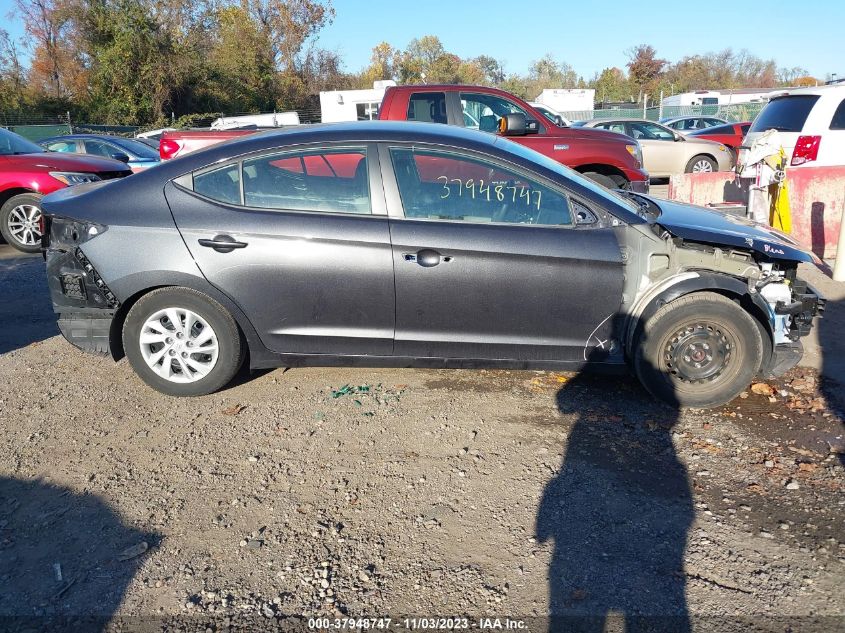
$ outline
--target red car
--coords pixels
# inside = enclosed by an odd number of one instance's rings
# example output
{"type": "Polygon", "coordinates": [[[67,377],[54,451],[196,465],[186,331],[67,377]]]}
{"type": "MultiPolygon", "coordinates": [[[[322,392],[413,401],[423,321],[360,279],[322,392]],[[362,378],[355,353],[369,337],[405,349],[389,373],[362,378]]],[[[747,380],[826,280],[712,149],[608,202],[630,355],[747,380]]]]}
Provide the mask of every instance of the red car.
{"type": "Polygon", "coordinates": [[[121,161],[93,156],[53,152],[47,152],[39,146],[10,131],[0,128],[0,233],[7,243],[19,250],[26,252],[36,252],[40,249],[41,235],[41,217],[40,200],[42,196],[65,187],[78,184],[122,177],[132,173],[129,167],[121,161]]]}
{"type": "Polygon", "coordinates": [[[528,103],[507,92],[493,88],[462,85],[405,85],[388,87],[379,110],[379,119],[440,123],[506,135],[513,141],[536,151],[581,173],[585,176],[609,188],[630,189],[644,193],[648,191],[649,176],[642,166],[641,148],[635,140],[622,134],[588,128],[559,126],[553,123],[528,103]],[[525,122],[516,129],[509,129],[501,120],[513,116],[524,117],[525,122]]]}
{"type": "Polygon", "coordinates": [[[743,139],[752,125],[752,122],[740,122],[714,126],[691,132],[686,134],[687,136],[711,140],[727,146],[734,154],[735,159],[739,148],[742,144],[743,139]]]}

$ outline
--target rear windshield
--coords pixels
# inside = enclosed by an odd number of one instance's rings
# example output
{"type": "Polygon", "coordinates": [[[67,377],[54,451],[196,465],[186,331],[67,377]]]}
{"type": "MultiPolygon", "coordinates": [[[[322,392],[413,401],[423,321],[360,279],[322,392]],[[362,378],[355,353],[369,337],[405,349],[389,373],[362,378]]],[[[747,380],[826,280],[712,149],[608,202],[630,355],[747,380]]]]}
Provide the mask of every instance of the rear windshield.
{"type": "Polygon", "coordinates": [[[751,132],[761,132],[769,129],[773,129],[784,132],[801,132],[809,114],[819,97],[818,95],[790,95],[773,99],[764,107],[751,127],[751,132]]]}

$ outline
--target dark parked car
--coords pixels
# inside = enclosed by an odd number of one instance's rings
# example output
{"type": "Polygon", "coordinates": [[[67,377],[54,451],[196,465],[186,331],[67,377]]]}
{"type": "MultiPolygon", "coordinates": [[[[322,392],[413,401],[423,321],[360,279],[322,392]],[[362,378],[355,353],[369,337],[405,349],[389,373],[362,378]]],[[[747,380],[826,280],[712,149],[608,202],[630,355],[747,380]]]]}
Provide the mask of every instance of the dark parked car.
{"type": "Polygon", "coordinates": [[[41,239],[41,200],[43,195],[63,188],[81,183],[119,178],[131,174],[130,168],[119,161],[91,156],[63,155],[46,152],[36,144],[8,130],[0,128],[0,233],[7,243],[19,250],[26,252],[39,252],[41,239]]]}
{"type": "Polygon", "coordinates": [[[251,367],[340,364],[445,367],[577,368],[590,364],[617,370],[630,365],[653,395],[692,407],[718,405],[738,395],[758,373],[779,374],[794,365],[821,301],[795,274],[798,262],[818,260],[783,234],[711,211],[631,193],[615,194],[545,156],[501,137],[451,126],[390,122],[356,122],[257,134],[220,144],[107,186],[84,185],[44,199],[48,230],[45,242],[49,289],[64,337],[85,350],[127,357],[137,374],[153,388],[172,395],[200,395],[224,388],[247,357],[251,367]]]}
{"type": "Polygon", "coordinates": [[[161,161],[157,148],[153,148],[138,140],[109,135],[93,134],[73,134],[64,136],[51,137],[39,141],[39,145],[50,151],[59,152],[91,154],[119,160],[128,164],[134,173],[156,165],[161,161]]]}

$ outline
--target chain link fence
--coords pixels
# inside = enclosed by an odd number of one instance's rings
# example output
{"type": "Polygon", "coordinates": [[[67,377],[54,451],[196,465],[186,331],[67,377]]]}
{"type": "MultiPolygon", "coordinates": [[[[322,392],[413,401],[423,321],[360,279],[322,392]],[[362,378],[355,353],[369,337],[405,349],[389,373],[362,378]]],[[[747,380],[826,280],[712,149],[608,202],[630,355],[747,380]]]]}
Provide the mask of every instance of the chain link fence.
{"type": "Polygon", "coordinates": [[[578,121],[594,119],[627,118],[646,119],[656,121],[666,118],[685,116],[714,116],[732,122],[752,121],[766,104],[762,102],[718,105],[679,106],[660,106],[619,109],[602,109],[561,112],[565,117],[572,121],[578,121]]]}

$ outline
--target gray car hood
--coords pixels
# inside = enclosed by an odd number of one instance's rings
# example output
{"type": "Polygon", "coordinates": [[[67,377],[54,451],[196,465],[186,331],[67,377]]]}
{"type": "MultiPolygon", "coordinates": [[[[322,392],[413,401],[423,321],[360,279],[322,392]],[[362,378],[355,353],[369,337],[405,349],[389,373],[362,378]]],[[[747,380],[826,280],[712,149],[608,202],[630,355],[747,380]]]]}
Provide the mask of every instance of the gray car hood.
{"type": "Polygon", "coordinates": [[[649,197],[660,210],[660,214],[654,221],[675,236],[686,240],[753,250],[770,259],[810,262],[820,264],[818,257],[800,244],[790,236],[769,226],[756,223],[744,218],[693,205],[649,197]]]}

